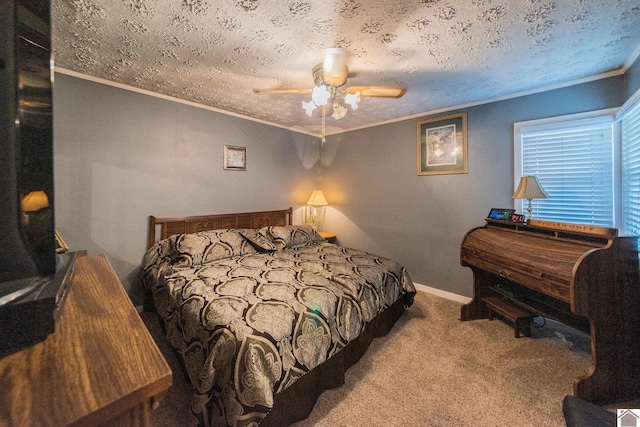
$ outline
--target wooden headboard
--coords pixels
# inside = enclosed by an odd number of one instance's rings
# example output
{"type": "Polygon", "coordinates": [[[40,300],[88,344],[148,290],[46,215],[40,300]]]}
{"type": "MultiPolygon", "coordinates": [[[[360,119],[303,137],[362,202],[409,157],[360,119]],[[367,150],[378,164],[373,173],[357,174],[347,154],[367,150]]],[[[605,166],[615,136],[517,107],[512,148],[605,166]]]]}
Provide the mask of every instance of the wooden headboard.
{"type": "Polygon", "coordinates": [[[148,247],[151,247],[157,240],[161,240],[175,234],[192,233],[203,231],[216,229],[237,228],[250,228],[257,229],[266,226],[277,226],[290,225],[292,220],[292,206],[289,209],[282,210],[222,214],[182,217],[176,217],[158,218],[153,216],[149,216],[149,234],[148,247]],[[156,233],[158,225],[160,228],[160,238],[156,240],[156,233]]]}

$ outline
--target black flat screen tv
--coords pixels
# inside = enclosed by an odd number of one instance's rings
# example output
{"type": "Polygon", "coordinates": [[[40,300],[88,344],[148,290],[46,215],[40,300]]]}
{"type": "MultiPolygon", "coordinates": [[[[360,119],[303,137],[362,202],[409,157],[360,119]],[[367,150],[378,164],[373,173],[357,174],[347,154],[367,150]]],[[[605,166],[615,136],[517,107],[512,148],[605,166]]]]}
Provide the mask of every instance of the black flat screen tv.
{"type": "Polygon", "coordinates": [[[52,121],[52,63],[50,47],[50,0],[1,0],[0,5],[0,240],[0,349],[25,344],[51,332],[51,322],[47,321],[42,331],[34,330],[41,327],[22,318],[35,308],[38,295],[49,285],[56,272],[57,263],[54,218],[53,140],[52,121]]]}

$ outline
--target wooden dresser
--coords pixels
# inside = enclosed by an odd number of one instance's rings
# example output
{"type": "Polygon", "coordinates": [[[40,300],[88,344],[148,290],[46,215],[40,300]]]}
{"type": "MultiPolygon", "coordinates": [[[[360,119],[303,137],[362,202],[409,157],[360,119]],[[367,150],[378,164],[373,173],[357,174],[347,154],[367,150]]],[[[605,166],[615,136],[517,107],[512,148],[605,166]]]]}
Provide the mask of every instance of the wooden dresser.
{"type": "Polygon", "coordinates": [[[149,426],[152,408],[173,383],[171,371],[119,281],[105,255],[77,256],[74,273],[67,298],[59,313],[55,332],[44,341],[23,350],[6,355],[0,361],[0,426],[97,426],[106,425],[129,426],[149,426]]]}
{"type": "Polygon", "coordinates": [[[590,373],[574,381],[574,396],[596,403],[609,403],[640,398],[640,280],[637,237],[618,237],[616,229],[532,220],[530,224],[517,224],[488,220],[485,226],[471,229],[461,243],[461,264],[472,269],[474,277],[474,295],[472,301],[461,308],[461,320],[488,318],[488,310],[483,298],[497,297],[539,315],[558,320],[590,334],[592,363],[590,373]]]}

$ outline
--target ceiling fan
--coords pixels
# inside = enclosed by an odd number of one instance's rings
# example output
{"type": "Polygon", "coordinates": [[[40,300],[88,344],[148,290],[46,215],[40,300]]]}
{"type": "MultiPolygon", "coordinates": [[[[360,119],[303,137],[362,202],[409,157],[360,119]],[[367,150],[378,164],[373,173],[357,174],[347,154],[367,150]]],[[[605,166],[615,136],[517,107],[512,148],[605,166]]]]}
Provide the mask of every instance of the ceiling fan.
{"type": "Polygon", "coordinates": [[[312,99],[308,102],[302,102],[302,106],[310,117],[317,107],[326,105],[331,101],[333,109],[332,118],[339,119],[345,116],[347,109],[336,100],[337,95],[343,96],[345,103],[349,104],[353,110],[358,108],[361,97],[372,97],[401,98],[405,93],[407,88],[390,86],[357,86],[343,87],[346,85],[349,71],[347,65],[347,52],[340,48],[327,48],[325,54],[324,61],[311,68],[315,86],[311,89],[252,89],[255,94],[312,94],[312,99]]]}

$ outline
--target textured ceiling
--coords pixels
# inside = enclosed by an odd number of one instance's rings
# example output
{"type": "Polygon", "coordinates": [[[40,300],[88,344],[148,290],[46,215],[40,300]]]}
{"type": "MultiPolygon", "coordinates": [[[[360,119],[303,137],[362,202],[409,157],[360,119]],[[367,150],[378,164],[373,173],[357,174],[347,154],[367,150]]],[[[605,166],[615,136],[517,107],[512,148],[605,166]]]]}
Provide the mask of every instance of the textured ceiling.
{"type": "Polygon", "coordinates": [[[640,0],[631,0],[216,0],[52,0],[53,42],[56,69],[70,71],[185,100],[308,133],[321,133],[321,108],[308,118],[301,106],[311,95],[254,95],[252,88],[312,88],[311,67],[322,61],[325,47],[340,47],[348,51],[350,75],[347,85],[390,85],[407,87],[407,93],[400,99],[363,98],[358,109],[337,120],[326,117],[326,134],[499,98],[622,72],[637,55],[640,44],[640,0]]]}

